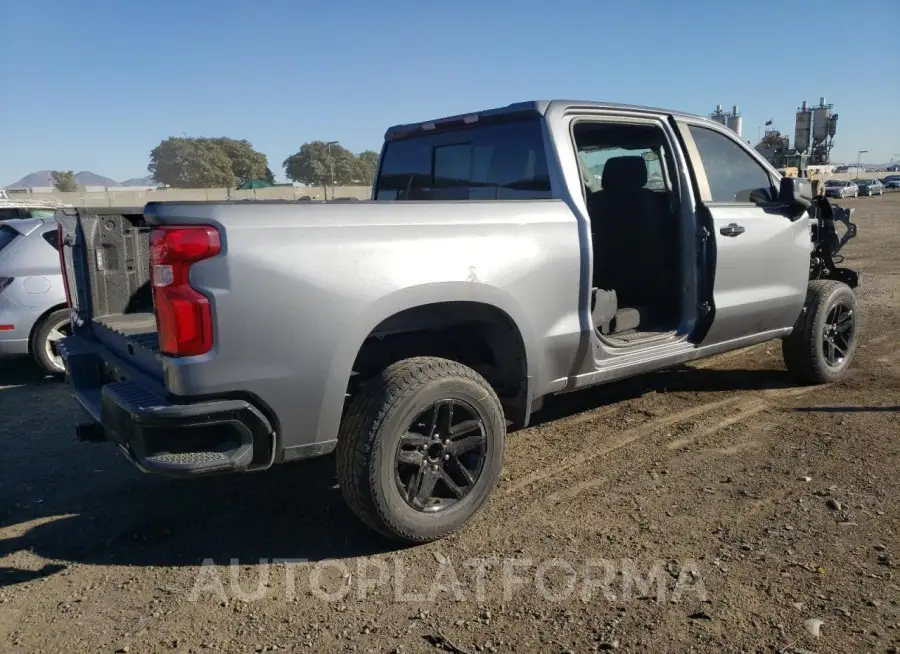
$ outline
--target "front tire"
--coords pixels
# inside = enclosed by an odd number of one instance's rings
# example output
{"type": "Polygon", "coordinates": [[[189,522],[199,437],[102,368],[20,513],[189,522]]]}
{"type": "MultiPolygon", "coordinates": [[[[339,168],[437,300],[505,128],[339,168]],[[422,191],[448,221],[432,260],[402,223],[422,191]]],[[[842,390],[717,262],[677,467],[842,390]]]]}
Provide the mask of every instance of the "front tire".
{"type": "Polygon", "coordinates": [[[35,330],[31,345],[32,354],[36,363],[45,373],[55,376],[61,376],[65,374],[65,366],[61,357],[56,350],[56,342],[70,333],[70,319],[68,309],[60,309],[49,314],[41,321],[35,330]]]}
{"type": "Polygon", "coordinates": [[[340,427],[336,453],[337,475],[343,497],[351,509],[365,524],[389,538],[409,543],[421,543],[440,539],[459,529],[479,511],[499,478],[505,447],[506,424],[500,401],[489,383],[475,371],[454,361],[431,357],[416,357],[394,363],[364,383],[356,397],[352,399],[340,427]]]}
{"type": "Polygon", "coordinates": [[[857,299],[851,288],[840,282],[828,280],[815,280],[809,283],[804,309],[797,321],[792,332],[782,343],[783,358],[789,373],[801,382],[808,384],[821,384],[839,381],[845,376],[857,349],[859,327],[857,299]]]}

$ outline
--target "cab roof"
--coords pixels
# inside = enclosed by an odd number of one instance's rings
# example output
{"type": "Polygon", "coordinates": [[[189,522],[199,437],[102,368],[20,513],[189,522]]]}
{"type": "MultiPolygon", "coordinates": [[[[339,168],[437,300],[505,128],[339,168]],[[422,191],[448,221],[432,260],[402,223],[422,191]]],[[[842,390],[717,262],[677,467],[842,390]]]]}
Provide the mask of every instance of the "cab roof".
{"type": "Polygon", "coordinates": [[[556,99],[552,100],[537,100],[514,103],[501,107],[407,124],[395,125],[387,129],[384,140],[392,140],[413,131],[434,129],[437,125],[464,122],[472,123],[487,119],[496,119],[510,116],[531,114],[543,116],[552,108],[568,109],[573,108],[608,109],[625,110],[644,113],[709,120],[707,117],[668,109],[645,106],[596,101],[586,101],[556,99]]]}

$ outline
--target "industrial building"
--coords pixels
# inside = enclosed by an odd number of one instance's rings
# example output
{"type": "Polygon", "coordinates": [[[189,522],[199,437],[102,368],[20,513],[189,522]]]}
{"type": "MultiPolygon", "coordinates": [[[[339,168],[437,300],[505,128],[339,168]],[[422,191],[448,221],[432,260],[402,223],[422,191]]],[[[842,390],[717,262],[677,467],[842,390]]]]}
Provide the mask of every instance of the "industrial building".
{"type": "Polygon", "coordinates": [[[796,174],[806,178],[811,170],[819,171],[830,170],[830,157],[839,114],[833,113],[833,104],[827,104],[824,95],[817,106],[809,107],[805,99],[796,111],[793,148],[789,137],[776,130],[767,130],[763,138],[756,147],[757,151],[776,167],[782,169],[796,169],[796,174]]]}

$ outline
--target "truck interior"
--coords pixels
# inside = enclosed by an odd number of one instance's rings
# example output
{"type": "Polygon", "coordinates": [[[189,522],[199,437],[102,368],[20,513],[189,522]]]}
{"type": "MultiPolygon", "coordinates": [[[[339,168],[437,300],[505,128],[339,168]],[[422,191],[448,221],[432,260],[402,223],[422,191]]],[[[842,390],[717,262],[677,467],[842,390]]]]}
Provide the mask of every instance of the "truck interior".
{"type": "Polygon", "coordinates": [[[590,219],[593,257],[592,321],[602,338],[614,345],[628,345],[667,334],[677,329],[682,313],[681,273],[682,267],[681,212],[670,155],[664,133],[657,126],[646,124],[592,121],[575,123],[574,138],[582,173],[584,195],[590,219]]]}

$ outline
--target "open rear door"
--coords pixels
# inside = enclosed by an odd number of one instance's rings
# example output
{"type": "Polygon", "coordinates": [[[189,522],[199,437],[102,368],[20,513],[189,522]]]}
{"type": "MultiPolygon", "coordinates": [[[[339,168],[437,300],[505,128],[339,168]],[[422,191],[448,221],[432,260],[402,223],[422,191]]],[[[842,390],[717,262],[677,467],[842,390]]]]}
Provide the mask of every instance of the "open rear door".
{"type": "Polygon", "coordinates": [[[802,309],[809,279],[810,256],[813,247],[808,214],[793,220],[783,204],[778,201],[778,176],[760,156],[725,128],[719,129],[701,121],[678,120],[679,131],[691,160],[701,207],[707,221],[705,236],[707,255],[712,273],[712,283],[705,300],[711,321],[702,340],[702,345],[710,345],[756,334],[772,334],[793,326],[802,309]]]}

